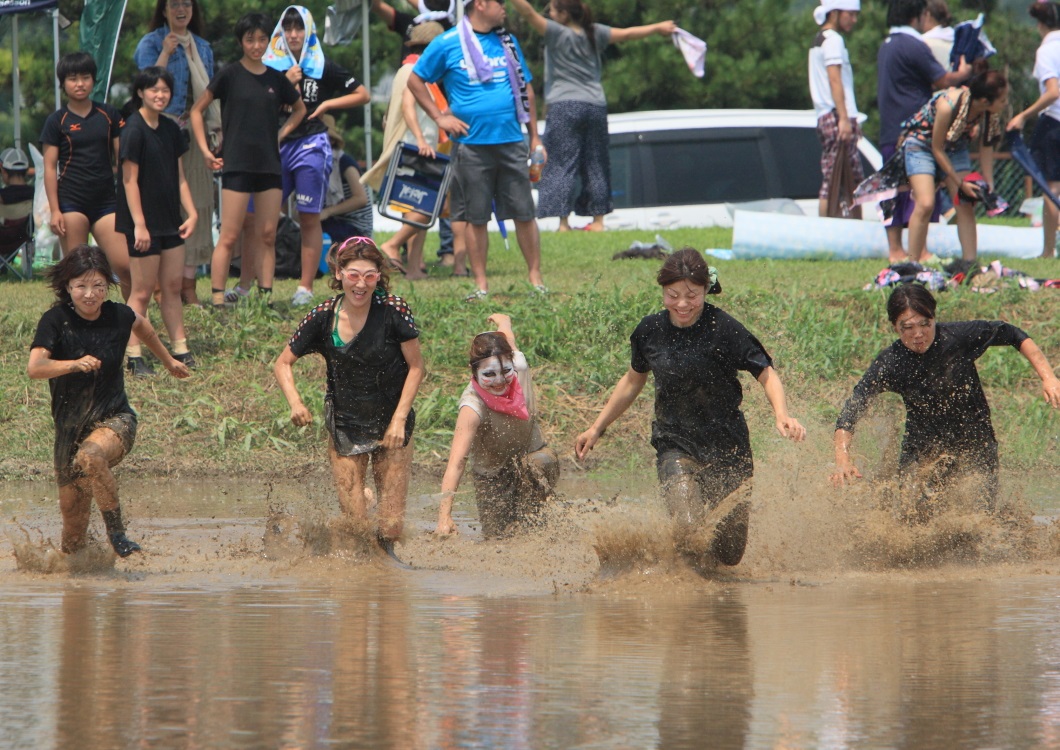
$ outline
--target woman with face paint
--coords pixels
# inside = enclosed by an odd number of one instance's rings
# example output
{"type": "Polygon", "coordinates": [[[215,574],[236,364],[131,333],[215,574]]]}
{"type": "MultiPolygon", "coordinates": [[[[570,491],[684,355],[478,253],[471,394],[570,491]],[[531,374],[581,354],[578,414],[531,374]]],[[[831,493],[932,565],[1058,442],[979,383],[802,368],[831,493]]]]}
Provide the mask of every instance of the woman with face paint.
{"type": "Polygon", "coordinates": [[[536,401],[529,367],[522,352],[517,349],[509,315],[493,314],[488,319],[498,330],[479,334],[473,339],[470,355],[471,381],[460,398],[458,416],[446,472],[443,476],[437,533],[445,536],[457,532],[452,516],[453,498],[459,486],[469,454],[473,459],[473,474],[482,533],[487,538],[501,536],[532,515],[552,492],[560,474],[557,454],[543,440],[537,421],[536,401]]]}
{"type": "Polygon", "coordinates": [[[340,294],[314,307],[303,320],[274,365],[275,376],[291,408],[291,422],[300,427],[313,421],[295,386],[292,366],[301,356],[320,353],[327,365],[327,384],[324,419],[330,435],[329,455],[340,505],[348,518],[359,521],[368,519],[369,498],[365,485],[369,462],[380,494],[376,515],[378,543],[395,560],[394,545],[402,533],[413,448],[412,436],[415,423],[414,400],[425,371],[417,331],[408,303],[389,292],[389,281],[383,254],[369,237],[352,237],[329,250],[330,286],[340,294]]]}
{"type": "Polygon", "coordinates": [[[784,389],[762,344],[733,317],[705,302],[705,295],[722,292],[715,271],[694,248],[684,248],[672,254],[664,263],[656,279],[663,290],[664,311],[644,317],[631,336],[632,362],[593,425],[576,439],[576,456],[584,458],[612,423],[626,411],[645,386],[650,371],[655,377],[656,394],[651,443],[657,452],[657,470],[667,508],[674,521],[676,546],[695,565],[709,566],[715,561],[734,566],[742,559],[748,535],[750,482],[753,466],[748,430],[740,406],[743,394],[737,371],[747,370],[760,382],[775,414],[776,428],[781,435],[799,442],[805,437],[805,428],[787,412],[784,389]]]}
{"type": "Polygon", "coordinates": [[[834,443],[837,470],[830,479],[838,487],[862,476],[849,454],[855,425],[878,394],[889,391],[901,395],[906,408],[906,430],[898,463],[903,487],[914,491],[902,493],[903,498],[912,498],[912,505],[902,504],[908,520],[926,520],[931,511],[925,503],[936,490],[965,475],[977,480],[984,509],[994,511],[997,490],[998,452],[988,406],[974,362],[991,346],[1012,346],[1030,362],[1042,381],[1044,398],[1055,408],[1060,408],[1060,383],[1042,352],[1023,330],[1002,321],[977,321],[935,323],[936,301],[927,289],[917,284],[906,284],[894,290],[887,303],[888,319],[900,338],[878,355],[854,389],[837,420],[834,443]]]}

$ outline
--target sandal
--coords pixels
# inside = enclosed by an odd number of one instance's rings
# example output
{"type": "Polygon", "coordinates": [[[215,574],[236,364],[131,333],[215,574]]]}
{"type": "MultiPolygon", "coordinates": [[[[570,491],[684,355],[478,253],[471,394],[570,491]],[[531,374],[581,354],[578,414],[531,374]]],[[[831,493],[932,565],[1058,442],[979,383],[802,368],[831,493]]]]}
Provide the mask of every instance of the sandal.
{"type": "Polygon", "coordinates": [[[406,270],[404,265],[400,259],[387,256],[386,257],[387,264],[389,268],[402,274],[406,274],[406,270]]]}

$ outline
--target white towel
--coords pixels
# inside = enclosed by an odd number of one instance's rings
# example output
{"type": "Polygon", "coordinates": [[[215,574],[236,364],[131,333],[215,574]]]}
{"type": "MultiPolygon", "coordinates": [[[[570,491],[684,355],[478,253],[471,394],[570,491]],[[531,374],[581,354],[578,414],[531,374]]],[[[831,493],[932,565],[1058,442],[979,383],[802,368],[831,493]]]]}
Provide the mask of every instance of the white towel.
{"type": "Polygon", "coordinates": [[[705,74],[705,61],[707,49],[707,43],[703,40],[698,38],[681,28],[677,28],[672,36],[674,44],[681,52],[691,72],[697,77],[702,78],[705,74]]]}

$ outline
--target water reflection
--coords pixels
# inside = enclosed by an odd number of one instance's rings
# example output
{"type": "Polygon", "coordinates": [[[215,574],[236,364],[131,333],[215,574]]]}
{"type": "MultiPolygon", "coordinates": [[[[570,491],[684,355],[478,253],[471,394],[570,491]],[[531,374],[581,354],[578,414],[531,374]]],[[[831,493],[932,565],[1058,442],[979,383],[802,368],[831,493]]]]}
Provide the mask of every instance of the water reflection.
{"type": "Polygon", "coordinates": [[[0,746],[76,748],[142,747],[321,748],[325,747],[490,748],[1028,747],[1054,745],[1060,735],[1060,582],[1055,578],[935,581],[900,578],[834,582],[814,587],[756,583],[654,582],[651,586],[612,583],[594,593],[559,597],[453,597],[424,586],[415,574],[346,566],[291,580],[217,582],[192,587],[103,578],[7,584],[0,591],[0,746]]]}

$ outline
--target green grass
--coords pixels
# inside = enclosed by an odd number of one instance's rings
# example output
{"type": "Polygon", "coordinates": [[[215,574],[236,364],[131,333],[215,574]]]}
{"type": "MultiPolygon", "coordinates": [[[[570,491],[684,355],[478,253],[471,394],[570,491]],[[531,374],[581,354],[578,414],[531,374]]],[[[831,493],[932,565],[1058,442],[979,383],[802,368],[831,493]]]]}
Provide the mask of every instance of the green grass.
{"type": "MultiPolygon", "coordinates": [[[[615,231],[599,234],[577,232],[542,235],[544,276],[553,293],[544,298],[532,294],[515,240],[507,251],[497,235],[491,236],[489,303],[468,304],[461,301],[472,285],[465,279],[449,279],[447,269],[432,268],[430,280],[412,283],[395,278],[393,290],[408,299],[420,328],[428,373],[417,402],[417,469],[438,472],[444,465],[455,417],[455,403],[467,380],[466,356],[471,337],[487,327],[486,316],[493,311],[511,314],[518,339],[533,368],[546,436],[568,460],[574,437],[589,425],[629,363],[628,336],[642,316],[661,309],[656,261],[610,259],[634,240],[651,241],[654,232],[615,231]]],[[[326,435],[321,422],[325,370],[319,357],[309,357],[295,365],[297,383],[316,421],[307,428],[294,428],[270,367],[304,313],[287,305],[296,281],[277,282],[275,309],[253,302],[229,311],[186,310],[189,342],[202,366],[189,381],[166,377],[128,382],[129,398],[142,417],[137,446],[124,465],[149,473],[238,474],[242,472],[290,476],[326,465],[326,435]]],[[[788,392],[791,410],[810,430],[808,451],[827,457],[837,410],[875,353],[895,339],[884,316],[885,293],[861,291],[882,266],[882,261],[711,261],[719,270],[725,293],[711,300],[743,322],[770,350],[788,392]]],[[[50,477],[52,431],[47,384],[25,377],[26,356],[39,316],[52,300],[42,281],[22,282],[0,281],[0,425],[0,478],[50,477]]],[[[980,360],[980,372],[991,402],[1005,466],[1052,469],[1060,468],[1060,416],[1044,405],[1036,377],[1023,358],[1009,349],[993,349],[980,360]]],[[[1030,293],[1010,289],[986,296],[963,289],[940,294],[939,319],[1003,318],[1026,329],[1056,364],[1060,358],[1060,308],[1055,290],[1030,293]]],[[[650,387],[601,443],[588,467],[612,473],[651,466],[650,427],[652,400],[650,387]]],[[[766,459],[775,448],[770,411],[757,383],[745,376],[745,403],[757,459],[766,459]]],[[[732,243],[729,229],[664,231],[672,246],[727,247],[732,243]]],[[[1060,276],[1057,261],[1007,261],[1036,276],[1060,276]]],[[[894,397],[883,397],[876,409],[881,415],[896,412],[894,397]]],[[[872,451],[871,436],[859,438],[858,449],[872,451]]],[[[200,279],[199,296],[207,298],[208,281],[200,279]]],[[[157,309],[152,308],[151,319],[161,331],[157,309]]]]}

